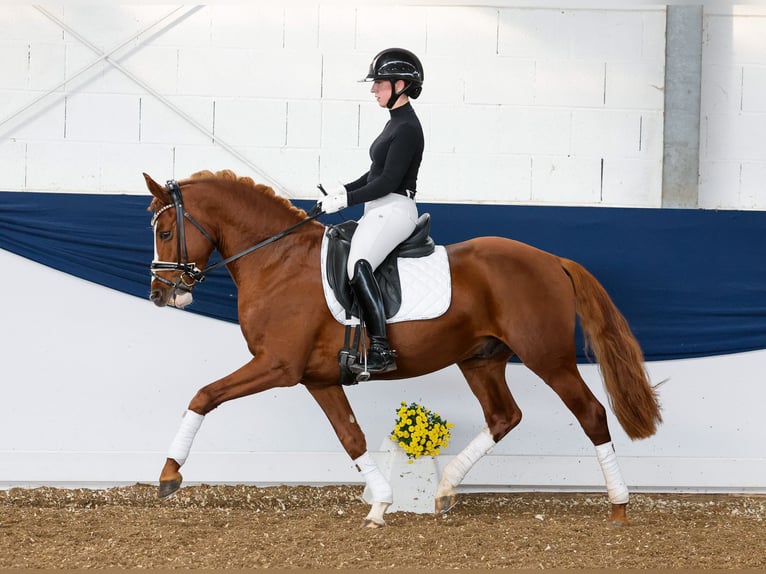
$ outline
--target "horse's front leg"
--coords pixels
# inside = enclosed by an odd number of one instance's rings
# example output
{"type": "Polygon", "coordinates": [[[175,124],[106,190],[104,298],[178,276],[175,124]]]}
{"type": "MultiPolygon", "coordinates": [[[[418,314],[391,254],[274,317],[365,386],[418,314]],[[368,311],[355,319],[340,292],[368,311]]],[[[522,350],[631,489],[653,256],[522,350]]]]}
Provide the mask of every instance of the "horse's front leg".
{"type": "Polygon", "coordinates": [[[205,415],[226,401],[253,394],[279,386],[291,386],[299,383],[300,377],[286,362],[279,361],[263,353],[233,373],[200,389],[191,401],[168,451],[168,456],[160,475],[158,497],[165,498],[176,492],[182,483],[181,466],[185,463],[196,435],[204,419],[205,415]]]}
{"type": "Polygon", "coordinates": [[[366,441],[364,434],[359,426],[342,386],[336,384],[327,386],[306,384],[307,388],[324,412],[332,425],[342,445],[353,461],[357,469],[361,473],[372,496],[371,508],[363,523],[364,527],[376,528],[385,526],[384,514],[393,501],[393,493],[390,485],[367,450],[366,441]]]}

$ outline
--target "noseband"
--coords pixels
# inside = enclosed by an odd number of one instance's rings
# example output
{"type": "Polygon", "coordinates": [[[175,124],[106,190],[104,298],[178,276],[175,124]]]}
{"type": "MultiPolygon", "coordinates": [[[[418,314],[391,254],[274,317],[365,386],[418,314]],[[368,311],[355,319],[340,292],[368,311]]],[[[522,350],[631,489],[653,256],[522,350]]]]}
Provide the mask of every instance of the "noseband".
{"type": "Polygon", "coordinates": [[[175,289],[190,291],[196,282],[204,281],[206,271],[199,269],[194,262],[188,262],[185,229],[183,222],[184,217],[189,221],[215,246],[215,242],[207,232],[184,208],[180,187],[176,180],[168,180],[166,186],[173,203],[164,206],[155,213],[150,223],[153,229],[160,215],[167,210],[172,208],[176,209],[176,234],[178,258],[176,262],[153,260],[150,269],[153,278],[175,289]],[[175,283],[159,275],[158,271],[182,271],[175,283]]]}
{"type": "Polygon", "coordinates": [[[211,236],[184,208],[180,186],[176,180],[168,180],[166,186],[172,202],[159,209],[152,218],[151,225],[153,229],[160,215],[167,210],[172,208],[176,209],[176,236],[178,257],[176,262],[153,260],[150,267],[153,278],[174,289],[190,291],[197,282],[202,282],[210,272],[280,239],[323,214],[319,203],[310,211],[307,218],[292,226],[236,254],[203,269],[199,269],[194,262],[188,262],[184,218],[190,222],[217,248],[216,242],[211,236]],[[181,271],[178,279],[175,283],[157,274],[161,271],[181,271]]]}

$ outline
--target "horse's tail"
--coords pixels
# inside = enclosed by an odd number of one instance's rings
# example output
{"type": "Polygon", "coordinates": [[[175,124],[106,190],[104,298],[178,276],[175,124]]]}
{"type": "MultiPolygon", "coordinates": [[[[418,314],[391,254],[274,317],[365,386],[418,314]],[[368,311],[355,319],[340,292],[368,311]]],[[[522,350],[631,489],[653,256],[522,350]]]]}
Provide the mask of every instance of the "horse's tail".
{"type": "Polygon", "coordinates": [[[643,353],[625,318],[617,308],[604,288],[593,275],[576,262],[561,257],[561,264],[571,279],[574,286],[577,309],[585,339],[586,349],[591,348],[595,353],[611,406],[620,424],[631,439],[647,438],[655,433],[662,419],[655,389],[650,385],[644,365],[643,353]]]}

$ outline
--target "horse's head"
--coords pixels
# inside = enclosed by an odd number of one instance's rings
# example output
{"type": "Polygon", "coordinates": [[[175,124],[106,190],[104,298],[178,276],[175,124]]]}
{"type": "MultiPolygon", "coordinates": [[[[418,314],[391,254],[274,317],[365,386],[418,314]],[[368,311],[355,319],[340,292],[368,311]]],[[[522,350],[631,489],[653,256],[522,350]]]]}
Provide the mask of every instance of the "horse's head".
{"type": "Polygon", "coordinates": [[[154,197],[148,209],[154,212],[152,219],[152,226],[154,233],[154,259],[151,265],[152,276],[150,298],[158,307],[169,305],[181,308],[191,303],[193,298],[191,292],[195,284],[205,277],[198,265],[205,266],[215,246],[214,242],[206,230],[192,216],[186,209],[179,184],[173,180],[169,181],[167,186],[162,186],[143,173],[148,188],[154,197]]]}

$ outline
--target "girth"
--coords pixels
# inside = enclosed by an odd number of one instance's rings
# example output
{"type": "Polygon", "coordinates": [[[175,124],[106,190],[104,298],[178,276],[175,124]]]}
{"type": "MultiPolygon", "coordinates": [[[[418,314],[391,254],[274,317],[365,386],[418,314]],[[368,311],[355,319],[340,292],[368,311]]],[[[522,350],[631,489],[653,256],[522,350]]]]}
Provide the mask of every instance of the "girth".
{"type": "MultiPolygon", "coordinates": [[[[390,318],[397,313],[401,305],[401,287],[397,262],[397,258],[416,258],[431,255],[435,249],[435,245],[430,236],[430,214],[426,213],[421,215],[412,234],[395,248],[374,272],[382,292],[386,317],[390,318]]],[[[349,282],[347,267],[351,240],[358,225],[356,221],[347,221],[341,224],[329,227],[326,233],[328,239],[326,268],[328,282],[338,301],[351,315],[359,316],[349,282]]]]}

